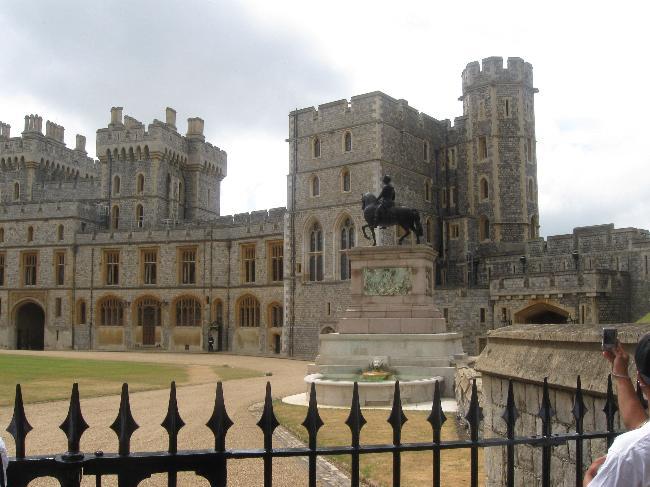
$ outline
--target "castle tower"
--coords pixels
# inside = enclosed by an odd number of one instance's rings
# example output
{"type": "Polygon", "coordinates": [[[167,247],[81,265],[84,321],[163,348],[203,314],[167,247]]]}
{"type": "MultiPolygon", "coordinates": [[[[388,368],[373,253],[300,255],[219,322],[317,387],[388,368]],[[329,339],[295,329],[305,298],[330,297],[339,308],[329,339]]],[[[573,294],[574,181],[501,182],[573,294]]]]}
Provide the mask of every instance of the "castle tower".
{"type": "Polygon", "coordinates": [[[468,230],[467,240],[475,240],[479,245],[496,242],[523,242],[538,235],[537,171],[535,149],[534,95],[538,90],[533,87],[532,65],[519,58],[508,58],[506,69],[500,56],[483,59],[482,66],[477,62],[469,63],[462,74],[462,97],[465,126],[464,149],[466,154],[467,176],[466,206],[468,215],[472,217],[473,227],[468,230]]]}

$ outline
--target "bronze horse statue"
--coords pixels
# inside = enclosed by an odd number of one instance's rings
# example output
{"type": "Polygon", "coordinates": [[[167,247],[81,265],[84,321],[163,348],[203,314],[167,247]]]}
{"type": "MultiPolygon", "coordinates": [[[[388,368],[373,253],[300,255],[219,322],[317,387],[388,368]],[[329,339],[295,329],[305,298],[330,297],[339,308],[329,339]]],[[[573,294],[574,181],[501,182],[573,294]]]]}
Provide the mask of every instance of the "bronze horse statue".
{"type": "Polygon", "coordinates": [[[373,246],[376,246],[376,241],[375,228],[380,227],[386,227],[398,225],[406,232],[399,240],[397,244],[401,245],[403,240],[412,232],[416,235],[416,240],[419,245],[420,238],[423,234],[423,230],[418,211],[414,209],[396,206],[391,207],[382,212],[380,210],[378,218],[376,209],[379,203],[377,197],[371,193],[366,193],[362,195],[362,209],[367,224],[362,227],[362,231],[365,238],[369,240],[372,236],[373,246]],[[371,237],[366,234],[366,228],[370,228],[371,233],[371,237]]]}

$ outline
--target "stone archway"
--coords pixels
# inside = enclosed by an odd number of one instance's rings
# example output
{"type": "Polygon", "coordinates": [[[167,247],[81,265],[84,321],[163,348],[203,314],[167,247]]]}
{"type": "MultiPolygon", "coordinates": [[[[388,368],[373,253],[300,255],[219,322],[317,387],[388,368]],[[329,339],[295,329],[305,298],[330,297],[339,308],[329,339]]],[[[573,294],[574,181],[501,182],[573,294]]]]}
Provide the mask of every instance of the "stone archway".
{"type": "Polygon", "coordinates": [[[536,324],[566,324],[569,317],[569,313],[563,309],[548,303],[535,303],[521,310],[515,314],[515,323],[536,324]]]}
{"type": "Polygon", "coordinates": [[[30,301],[18,306],[15,313],[16,333],[16,349],[33,350],[44,350],[45,346],[44,340],[45,324],[45,315],[41,306],[30,301]]]}

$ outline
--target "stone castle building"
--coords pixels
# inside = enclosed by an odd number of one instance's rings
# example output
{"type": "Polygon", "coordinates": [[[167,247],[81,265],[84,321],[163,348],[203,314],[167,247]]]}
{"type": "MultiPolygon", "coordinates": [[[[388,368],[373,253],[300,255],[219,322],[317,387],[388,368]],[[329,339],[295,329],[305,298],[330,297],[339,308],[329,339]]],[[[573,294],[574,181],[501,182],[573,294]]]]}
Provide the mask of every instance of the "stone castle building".
{"type": "MultiPolygon", "coordinates": [[[[418,208],[424,228],[424,242],[438,252],[434,301],[443,311],[452,330],[463,332],[466,352],[477,353],[488,330],[511,323],[622,322],[635,320],[650,310],[650,235],[646,229],[614,229],[612,225],[576,228],[572,234],[539,238],[538,190],[532,66],[519,58],[491,58],[468,64],[462,75],[463,114],[453,121],[437,120],[379,91],[289,113],[289,172],[287,182],[287,207],[229,216],[220,216],[220,183],[227,174],[226,153],[205,141],[202,118],[189,118],[186,136],[177,131],[175,110],[168,108],[164,120],[145,125],[113,107],[108,127],[97,130],[95,162],[86,155],[84,137],[77,135],[75,150],[65,147],[63,127],[48,121],[43,135],[41,116],[27,116],[21,137],[11,137],[9,125],[0,125],[0,348],[131,349],[152,347],[170,350],[206,350],[211,335],[216,349],[247,353],[275,353],[312,358],[317,352],[319,334],[332,332],[349,299],[349,248],[369,244],[362,234],[361,193],[379,193],[383,174],[392,175],[399,205],[418,208]]],[[[399,236],[394,228],[377,232],[380,243],[393,244],[399,236]]]]}

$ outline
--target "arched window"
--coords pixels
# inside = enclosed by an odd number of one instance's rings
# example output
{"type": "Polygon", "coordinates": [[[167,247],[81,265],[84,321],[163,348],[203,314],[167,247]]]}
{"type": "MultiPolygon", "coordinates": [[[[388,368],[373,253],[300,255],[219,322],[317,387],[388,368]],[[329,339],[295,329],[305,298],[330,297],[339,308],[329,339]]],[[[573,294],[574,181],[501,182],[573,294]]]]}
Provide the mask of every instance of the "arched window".
{"type": "Polygon", "coordinates": [[[140,298],[137,302],[136,306],[137,314],[137,326],[142,326],[146,323],[155,326],[161,326],[161,302],[153,298],[145,297],[147,298],[140,298]]]}
{"type": "Polygon", "coordinates": [[[312,226],[309,233],[309,281],[323,281],[323,240],[322,229],[319,223],[315,222],[312,226]]]}
{"type": "Polygon", "coordinates": [[[423,160],[426,162],[430,161],[429,160],[429,146],[428,142],[425,141],[423,144],[423,160]]]}
{"type": "Polygon", "coordinates": [[[13,199],[15,200],[19,200],[20,198],[20,183],[16,182],[14,184],[14,190],[13,199]]]}
{"type": "Polygon", "coordinates": [[[260,306],[258,301],[253,295],[246,295],[240,299],[238,308],[239,318],[239,326],[244,327],[259,327],[260,323],[260,306]]]}
{"type": "Polygon", "coordinates": [[[111,213],[111,228],[116,231],[119,227],[119,207],[117,206],[113,206],[111,213]]]}
{"type": "Polygon", "coordinates": [[[318,176],[313,176],[311,180],[311,196],[314,197],[318,197],[320,194],[320,181],[318,176]]]}
{"type": "Polygon", "coordinates": [[[29,226],[27,232],[27,240],[28,242],[32,242],[34,238],[34,230],[32,226],[29,226]]]}
{"type": "Polygon", "coordinates": [[[351,265],[349,257],[349,250],[355,246],[355,231],[353,222],[350,218],[346,218],[343,223],[340,230],[340,247],[339,272],[341,280],[346,280],[351,278],[351,265]]]}
{"type": "Polygon", "coordinates": [[[315,137],[313,140],[312,148],[313,150],[313,158],[317,158],[321,156],[321,142],[319,138],[315,137]]]}
{"type": "Polygon", "coordinates": [[[269,311],[268,322],[269,326],[274,327],[283,327],[283,307],[278,303],[272,303],[269,307],[269,311]]]}
{"type": "Polygon", "coordinates": [[[166,180],[166,197],[169,199],[171,199],[171,176],[168,172],[166,180]]]}
{"type": "Polygon", "coordinates": [[[135,161],[135,157],[133,148],[131,146],[129,149],[129,160],[130,162],[134,162],[135,161]]]}
{"type": "Polygon", "coordinates": [[[532,178],[529,178],[528,181],[528,189],[527,194],[529,202],[530,201],[534,201],[534,182],[532,178]]]}
{"type": "Polygon", "coordinates": [[[215,305],[215,321],[217,325],[222,325],[224,324],[223,317],[223,304],[221,300],[216,300],[215,305]]]}
{"type": "Polygon", "coordinates": [[[432,199],[432,183],[430,179],[426,179],[424,185],[425,185],[424,189],[424,193],[425,201],[430,202],[432,199]]]}
{"type": "Polygon", "coordinates": [[[144,210],[142,205],[138,204],[136,207],[136,223],[138,228],[143,228],[144,226],[144,210]]]}
{"type": "Polygon", "coordinates": [[[194,298],[188,297],[177,300],[176,305],[176,326],[201,326],[201,306],[198,300],[194,298]]]}
{"type": "Polygon", "coordinates": [[[100,302],[99,309],[99,322],[100,326],[123,326],[124,314],[124,303],[121,299],[115,298],[107,298],[100,302]]]}
{"type": "Polygon", "coordinates": [[[433,243],[433,223],[431,218],[427,218],[425,224],[425,232],[426,242],[429,244],[433,243]]]}
{"type": "Polygon", "coordinates": [[[530,239],[533,239],[538,237],[538,218],[535,214],[531,218],[530,226],[529,231],[529,235],[530,239]]]}
{"type": "Polygon", "coordinates": [[[352,137],[350,132],[345,132],[344,139],[344,151],[349,153],[352,149],[352,137]]]}
{"type": "Polygon", "coordinates": [[[482,215],[479,221],[479,237],[480,241],[484,241],[490,239],[490,224],[489,220],[486,216],[482,215]]]}
{"type": "Polygon", "coordinates": [[[149,160],[150,157],[149,150],[148,146],[144,146],[144,156],[145,160],[149,160]]]}
{"type": "Polygon", "coordinates": [[[114,195],[118,195],[120,194],[121,186],[121,181],[120,177],[116,175],[113,180],[113,193],[114,195]]]}
{"type": "Polygon", "coordinates": [[[4,242],[4,228],[0,227],[0,242],[4,242]]]}
{"type": "Polygon", "coordinates": [[[138,161],[142,160],[142,151],[139,145],[136,150],[137,159],[138,161]]]}
{"type": "Polygon", "coordinates": [[[489,187],[488,182],[486,178],[481,178],[480,181],[480,198],[483,202],[484,201],[489,199],[489,187]]]}
{"type": "Polygon", "coordinates": [[[80,299],[77,304],[77,324],[86,324],[87,319],[86,308],[86,304],[85,300],[81,299],[80,299]]]}
{"type": "Polygon", "coordinates": [[[62,225],[58,225],[57,230],[57,238],[60,242],[61,241],[64,239],[64,226],[62,225]]]}
{"type": "Polygon", "coordinates": [[[144,175],[142,174],[138,174],[137,179],[137,193],[139,194],[143,194],[144,192],[144,180],[145,182],[144,175]]]}
{"type": "Polygon", "coordinates": [[[126,152],[125,148],[122,148],[121,151],[121,159],[122,161],[126,161],[126,152]]]}
{"type": "Polygon", "coordinates": [[[341,173],[341,190],[344,192],[350,192],[351,188],[351,177],[350,172],[348,169],[344,169],[341,173]]]}

